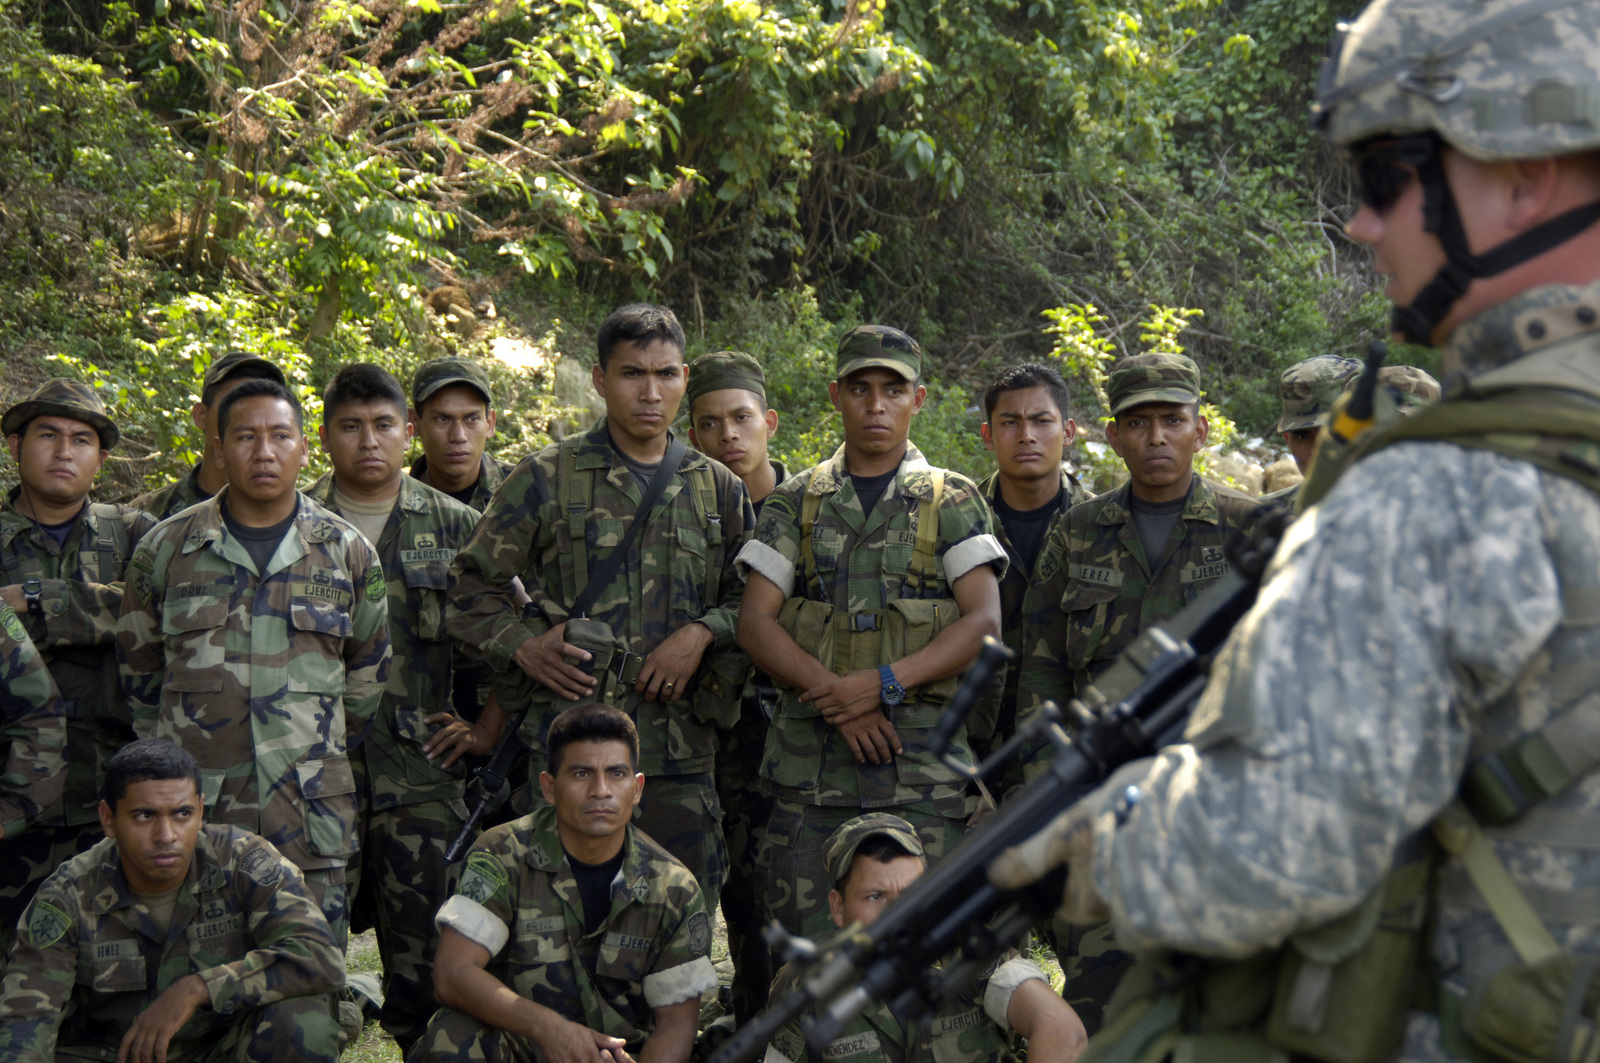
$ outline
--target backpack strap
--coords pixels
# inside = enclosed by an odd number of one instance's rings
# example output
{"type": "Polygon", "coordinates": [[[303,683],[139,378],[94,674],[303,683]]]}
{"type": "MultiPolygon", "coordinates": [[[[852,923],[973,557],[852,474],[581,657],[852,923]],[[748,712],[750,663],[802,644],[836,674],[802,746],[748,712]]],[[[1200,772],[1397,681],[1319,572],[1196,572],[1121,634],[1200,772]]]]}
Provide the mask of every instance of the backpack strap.
{"type": "Polygon", "coordinates": [[[703,605],[708,609],[715,605],[722,570],[725,541],[721,515],[717,504],[715,480],[710,463],[706,462],[690,471],[689,476],[702,528],[705,532],[708,550],[708,561],[704,577],[703,605]]]}
{"type": "MultiPolygon", "coordinates": [[[[1600,765],[1600,697],[1591,695],[1547,722],[1542,728],[1472,762],[1462,780],[1461,801],[1478,821],[1495,827],[1513,821],[1541,802],[1560,793],[1600,765]]],[[[1592,676],[1573,677],[1592,682],[1592,676]]]]}
{"type": "Polygon", "coordinates": [[[919,505],[917,515],[916,539],[913,553],[908,569],[908,578],[920,597],[927,596],[928,592],[937,585],[937,551],[940,527],[939,510],[945,485],[945,469],[935,468],[931,470],[932,491],[919,505]]]}
{"type": "Polygon", "coordinates": [[[587,586],[589,574],[586,547],[586,515],[592,505],[593,487],[589,474],[580,472],[576,466],[576,456],[583,437],[575,436],[561,441],[560,448],[558,499],[565,512],[574,565],[574,585],[581,588],[587,586]]]}
{"type": "Polygon", "coordinates": [[[822,500],[819,492],[813,490],[816,479],[815,469],[813,469],[806,486],[802,501],[800,518],[800,548],[803,564],[806,587],[810,586],[814,579],[817,583],[822,602],[827,602],[827,594],[819,575],[812,540],[814,525],[819,514],[822,500]]]}
{"type": "Polygon", "coordinates": [[[97,546],[99,575],[101,584],[112,584],[122,579],[124,567],[130,552],[127,526],[118,507],[108,503],[91,503],[90,512],[96,521],[98,540],[97,546]]]}
{"type": "Polygon", "coordinates": [[[1456,804],[1449,807],[1433,824],[1432,832],[1444,849],[1460,859],[1474,885],[1488,905],[1497,922],[1524,963],[1532,965],[1560,956],[1562,949],[1540,919],[1524,893],[1517,885],[1480,826],[1463,805],[1456,804]]]}

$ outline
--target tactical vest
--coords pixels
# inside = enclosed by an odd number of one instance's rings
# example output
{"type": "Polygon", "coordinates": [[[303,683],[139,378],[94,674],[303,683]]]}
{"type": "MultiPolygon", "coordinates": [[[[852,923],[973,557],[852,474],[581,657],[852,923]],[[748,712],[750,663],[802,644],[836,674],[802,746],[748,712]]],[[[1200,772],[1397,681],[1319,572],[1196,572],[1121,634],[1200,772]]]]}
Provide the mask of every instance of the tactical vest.
{"type": "MultiPolygon", "coordinates": [[[[947,592],[935,598],[939,588],[937,556],[940,506],[945,486],[945,470],[931,469],[931,495],[918,503],[914,547],[904,572],[890,571],[885,574],[903,576],[902,597],[887,603],[884,609],[850,612],[800,594],[786,599],[777,621],[799,646],[836,675],[890,664],[926,646],[941,631],[960,619],[959,608],[947,592]]],[[[802,500],[800,519],[800,549],[806,589],[823,586],[813,546],[813,530],[823,501],[813,471],[802,500]]],[[[951,677],[907,691],[907,701],[946,702],[956,688],[960,677],[951,677]]],[[[781,689],[782,701],[794,701],[799,693],[781,689]]]]}
{"type": "MultiPolygon", "coordinates": [[[[1600,587],[1564,593],[1564,619],[1539,651],[1549,664],[1473,717],[1469,759],[1456,802],[1396,858],[1396,867],[1356,910],[1335,922],[1298,933],[1284,947],[1233,963],[1167,954],[1142,956],[1113,998],[1108,1026],[1092,1041],[1083,1063],[1138,1063],[1181,1057],[1194,1063],[1312,1059],[1332,1063],[1376,1063],[1393,1055],[1402,1041],[1408,1007],[1436,1011],[1444,1049],[1461,1058],[1526,1063],[1593,1063],[1600,1058],[1600,956],[1566,952],[1546,926],[1600,927],[1600,893],[1579,887],[1568,890],[1519,886],[1502,861],[1493,841],[1578,853],[1600,846],[1600,813],[1586,810],[1574,785],[1600,768],[1600,587]],[[1430,929],[1459,954],[1448,983],[1433,983],[1427,954],[1430,929]],[[1553,707],[1542,727],[1522,723],[1523,698],[1542,695],[1553,707]],[[1470,928],[1480,918],[1490,918],[1513,952],[1470,928]]],[[[1591,335],[1514,361],[1473,379],[1465,393],[1357,439],[1344,465],[1404,440],[1447,442],[1521,459],[1600,493],[1600,385],[1592,369],[1600,358],[1600,336],[1591,335]]],[[[1203,745],[1205,733],[1185,736],[1203,745]]]]}
{"type": "MultiPolygon", "coordinates": [[[[53,810],[46,810],[41,821],[48,826],[78,826],[96,822],[98,797],[97,768],[133,736],[131,712],[121,688],[114,648],[109,645],[52,645],[42,638],[37,645],[61,694],[68,727],[69,781],[63,823],[53,810]]],[[[84,522],[76,571],[59,571],[52,577],[42,558],[31,551],[20,555],[10,550],[0,551],[0,585],[14,585],[30,579],[61,578],[90,578],[101,584],[121,583],[131,553],[128,529],[116,504],[90,503],[87,512],[98,532],[92,539],[84,522]],[[92,551],[94,562],[81,555],[92,551]]]]}

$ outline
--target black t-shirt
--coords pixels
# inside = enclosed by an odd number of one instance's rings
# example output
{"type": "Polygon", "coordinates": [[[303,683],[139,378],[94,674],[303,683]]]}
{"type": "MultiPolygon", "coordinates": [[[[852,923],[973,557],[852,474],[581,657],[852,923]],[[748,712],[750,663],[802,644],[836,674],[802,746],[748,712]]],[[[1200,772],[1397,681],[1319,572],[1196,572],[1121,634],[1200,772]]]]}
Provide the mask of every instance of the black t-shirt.
{"type": "Polygon", "coordinates": [[[584,913],[584,935],[592,934],[605,920],[609,913],[612,901],[611,887],[621,867],[626,851],[625,844],[612,859],[599,864],[588,864],[578,861],[569,853],[564,854],[573,871],[584,913]]]}
{"type": "Polygon", "coordinates": [[[38,522],[38,528],[53,539],[59,547],[64,548],[67,539],[82,513],[81,509],[78,514],[61,523],[49,524],[38,522]]]}
{"type": "Polygon", "coordinates": [[[1008,505],[997,490],[995,501],[995,510],[1009,542],[1022,564],[1023,571],[1031,573],[1047,536],[1051,523],[1063,504],[1064,490],[1042,507],[1026,511],[1018,510],[1008,505]]]}
{"type": "Polygon", "coordinates": [[[1142,501],[1130,492],[1131,512],[1134,525],[1145,551],[1152,578],[1162,566],[1169,540],[1187,502],[1187,496],[1164,503],[1154,503],[1142,501]]]}
{"type": "Polygon", "coordinates": [[[864,514],[870,514],[879,502],[898,471],[897,468],[877,476],[861,476],[849,474],[853,484],[864,514]]]}
{"type": "Polygon", "coordinates": [[[296,517],[298,508],[282,521],[266,527],[252,527],[241,524],[233,517],[224,500],[222,508],[224,521],[230,533],[239,540],[253,561],[259,575],[265,575],[268,563],[296,517]]]}
{"type": "Polygon", "coordinates": [[[474,509],[472,500],[477,488],[479,480],[475,480],[462,490],[455,492],[444,492],[457,501],[474,509]]]}

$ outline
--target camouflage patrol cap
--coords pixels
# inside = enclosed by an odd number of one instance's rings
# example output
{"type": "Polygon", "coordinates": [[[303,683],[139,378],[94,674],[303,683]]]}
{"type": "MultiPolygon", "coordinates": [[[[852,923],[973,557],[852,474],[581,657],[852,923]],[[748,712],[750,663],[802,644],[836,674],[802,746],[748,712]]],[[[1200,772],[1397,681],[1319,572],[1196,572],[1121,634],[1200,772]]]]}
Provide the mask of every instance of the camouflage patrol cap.
{"type": "Polygon", "coordinates": [[[890,837],[910,854],[925,858],[924,848],[911,824],[898,817],[882,812],[863,815],[845,822],[831,834],[824,846],[824,861],[831,883],[836,886],[848,876],[856,851],[868,838],[879,835],[890,837]]]}
{"type": "Polygon", "coordinates": [[[741,389],[755,393],[766,404],[764,372],[759,362],[748,353],[733,351],[719,351],[702,355],[690,363],[686,398],[691,405],[696,398],[711,391],[726,389],[741,389]]]}
{"type": "Polygon", "coordinates": [[[93,387],[83,382],[67,378],[52,378],[41,385],[20,402],[9,408],[0,419],[0,433],[7,437],[20,433],[28,423],[39,416],[54,415],[70,418],[89,424],[96,429],[102,450],[113,449],[120,437],[119,429],[106,414],[104,404],[93,387]]]}
{"type": "Polygon", "coordinates": [[[836,354],[836,381],[864,368],[881,367],[897,372],[908,380],[915,381],[920,378],[922,353],[918,342],[903,331],[888,326],[862,325],[851,329],[840,338],[836,354]]]}
{"type": "Polygon", "coordinates": [[[1199,370],[1193,360],[1184,355],[1167,353],[1148,353],[1127,357],[1117,362],[1111,369],[1107,385],[1107,396],[1111,414],[1115,416],[1135,406],[1148,403],[1197,403],[1200,399],[1199,370]]]}
{"type": "Polygon", "coordinates": [[[1359,360],[1330,354],[1316,356],[1293,365],[1283,373],[1280,382],[1282,413],[1275,430],[1280,433],[1317,427],[1327,421],[1336,400],[1349,382],[1360,372],[1362,364],[1359,360]]]}
{"type": "Polygon", "coordinates": [[[412,379],[412,407],[419,409],[425,401],[440,390],[448,386],[462,384],[469,386],[481,393],[486,403],[492,403],[492,393],[487,371],[473,359],[453,356],[432,359],[418,368],[412,379]]]}
{"type": "Polygon", "coordinates": [[[1406,416],[1441,397],[1441,386],[1431,375],[1417,367],[1399,365],[1386,367],[1380,370],[1378,380],[1380,386],[1390,388],[1399,393],[1398,412],[1406,416]]]}
{"type": "Polygon", "coordinates": [[[258,369],[270,379],[282,386],[288,386],[285,375],[281,369],[271,361],[242,350],[234,349],[215,357],[205,371],[202,383],[202,395],[234,374],[246,368],[258,369]]]}
{"type": "Polygon", "coordinates": [[[1336,146],[1348,148],[1375,137],[1433,132],[1461,152],[1482,162],[1566,154],[1600,147],[1600,98],[1593,89],[1600,76],[1600,1],[1579,0],[1375,0],[1353,24],[1339,24],[1320,78],[1312,121],[1336,146]]]}

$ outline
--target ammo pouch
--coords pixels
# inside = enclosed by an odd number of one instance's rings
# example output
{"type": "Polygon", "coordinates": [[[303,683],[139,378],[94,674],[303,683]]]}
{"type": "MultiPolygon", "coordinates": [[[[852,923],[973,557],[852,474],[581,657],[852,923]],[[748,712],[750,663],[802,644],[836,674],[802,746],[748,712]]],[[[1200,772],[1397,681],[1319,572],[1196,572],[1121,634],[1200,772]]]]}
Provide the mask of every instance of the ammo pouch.
{"type": "Polygon", "coordinates": [[[624,651],[608,623],[582,617],[566,620],[564,640],[587,651],[593,656],[587,661],[567,657],[566,662],[598,679],[594,700],[616,705],[631,692],[642,668],[643,656],[624,651]]]}
{"type": "Polygon", "coordinates": [[[1297,934],[1279,949],[1236,962],[1208,961],[1159,953],[1140,957],[1111,999],[1106,1027],[1092,1039],[1080,1063],[1154,1063],[1171,1058],[1193,1063],[1267,1063],[1296,1057],[1331,1063],[1376,1063],[1391,1058],[1401,1043],[1418,976],[1432,859],[1427,857],[1397,867],[1358,909],[1331,923],[1297,934]]]}
{"type": "Polygon", "coordinates": [[[1533,964],[1519,964],[1503,968],[1471,991],[1460,1011],[1460,1030],[1478,1050],[1478,1055],[1514,1063],[1591,1063],[1600,1058],[1600,1039],[1597,1035],[1596,1015],[1600,1005],[1600,958],[1562,953],[1533,964]]]}
{"type": "MultiPolygon", "coordinates": [[[[890,602],[884,609],[847,613],[826,603],[791,596],[781,609],[776,622],[794,639],[797,645],[835,675],[892,663],[927,646],[942,631],[960,619],[959,609],[953,599],[901,599],[890,602]]],[[[907,690],[907,701],[943,704],[953,695],[961,680],[959,675],[907,690]]]]}

